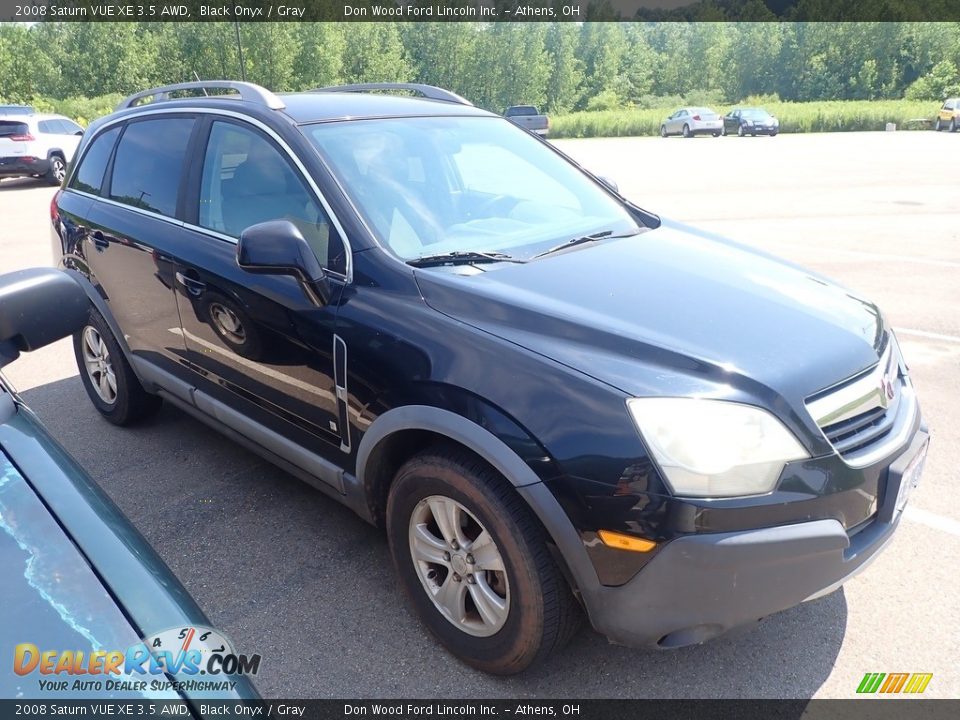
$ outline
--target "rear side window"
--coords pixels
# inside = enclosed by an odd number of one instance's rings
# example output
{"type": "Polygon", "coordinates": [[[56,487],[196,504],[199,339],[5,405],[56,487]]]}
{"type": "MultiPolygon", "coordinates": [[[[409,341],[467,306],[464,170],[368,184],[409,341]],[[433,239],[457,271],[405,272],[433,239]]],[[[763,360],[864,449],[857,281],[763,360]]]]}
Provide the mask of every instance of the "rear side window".
{"type": "Polygon", "coordinates": [[[12,121],[0,121],[0,138],[11,138],[17,136],[24,136],[29,133],[29,129],[27,123],[12,121]]]}
{"type": "Polygon", "coordinates": [[[59,121],[49,120],[44,120],[39,122],[38,125],[39,132],[49,134],[60,133],[59,121]]]}
{"type": "Polygon", "coordinates": [[[110,199],[170,217],[175,215],[180,183],[187,147],[195,121],[191,118],[165,118],[133,122],[127,126],[119,142],[114,160],[110,193],[110,199]]]}
{"type": "Polygon", "coordinates": [[[85,154],[77,171],[74,175],[69,185],[70,188],[97,195],[101,193],[102,183],[109,158],[120,132],[120,127],[116,126],[102,133],[95,138],[85,154]]]}

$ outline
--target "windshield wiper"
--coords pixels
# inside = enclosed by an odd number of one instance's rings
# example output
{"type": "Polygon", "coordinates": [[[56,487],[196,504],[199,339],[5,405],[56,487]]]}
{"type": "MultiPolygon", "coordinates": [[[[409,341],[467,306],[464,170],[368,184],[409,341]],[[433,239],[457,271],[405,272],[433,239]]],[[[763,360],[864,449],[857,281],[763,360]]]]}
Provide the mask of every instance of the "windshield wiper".
{"type": "Polygon", "coordinates": [[[598,241],[603,239],[624,238],[639,234],[639,231],[632,232],[616,235],[614,235],[612,230],[606,230],[574,238],[551,248],[531,257],[532,260],[580,245],[598,241]]]}
{"type": "Polygon", "coordinates": [[[427,267],[449,265],[486,263],[502,262],[523,263],[527,261],[499,252],[469,251],[452,251],[452,252],[423,256],[407,261],[411,265],[417,267],[427,267]]]}

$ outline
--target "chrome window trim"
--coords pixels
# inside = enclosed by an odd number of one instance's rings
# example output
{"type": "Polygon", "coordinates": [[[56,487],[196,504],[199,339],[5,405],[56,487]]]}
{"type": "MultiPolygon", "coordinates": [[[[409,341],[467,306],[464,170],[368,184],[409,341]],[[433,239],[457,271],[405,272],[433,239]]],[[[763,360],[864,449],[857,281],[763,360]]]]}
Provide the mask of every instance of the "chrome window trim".
{"type": "Polygon", "coordinates": [[[98,127],[96,133],[85,146],[83,156],[77,157],[63,191],[72,192],[158,219],[164,220],[179,227],[187,228],[233,244],[237,244],[237,239],[214,230],[115,201],[109,198],[94,195],[69,187],[77,170],[84,160],[89,148],[102,133],[114,125],[137,118],[182,113],[202,115],[216,115],[232,118],[260,129],[275,141],[280,147],[283,153],[292,161],[313,192],[316,200],[320,203],[339,235],[344,246],[346,269],[346,274],[323,268],[328,274],[340,279],[346,284],[351,284],[353,280],[353,254],[351,245],[342,225],[312,176],[291,148],[278,134],[262,121],[244,114],[225,109],[204,107],[153,107],[145,106],[143,110],[108,120],[98,127]]]}

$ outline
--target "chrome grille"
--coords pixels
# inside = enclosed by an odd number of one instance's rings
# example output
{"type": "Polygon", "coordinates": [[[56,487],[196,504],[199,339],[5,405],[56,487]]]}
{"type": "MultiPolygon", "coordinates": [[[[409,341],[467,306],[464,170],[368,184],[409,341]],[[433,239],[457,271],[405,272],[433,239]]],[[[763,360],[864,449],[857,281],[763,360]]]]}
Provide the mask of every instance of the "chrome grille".
{"type": "Polygon", "coordinates": [[[862,466],[883,458],[905,440],[916,414],[916,403],[911,384],[894,336],[890,333],[886,348],[875,366],[855,377],[808,399],[806,405],[809,412],[835,450],[851,465],[862,466]]]}

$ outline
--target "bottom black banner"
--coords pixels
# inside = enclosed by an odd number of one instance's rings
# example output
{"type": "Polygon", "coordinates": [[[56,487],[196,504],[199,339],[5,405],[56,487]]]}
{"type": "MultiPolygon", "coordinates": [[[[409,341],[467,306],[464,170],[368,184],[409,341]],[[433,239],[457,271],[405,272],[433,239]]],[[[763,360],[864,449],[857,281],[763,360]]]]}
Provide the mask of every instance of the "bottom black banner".
{"type": "Polygon", "coordinates": [[[173,718],[350,718],[396,718],[419,720],[473,720],[481,718],[570,718],[574,720],[636,720],[641,717],[662,720],[872,720],[953,720],[960,716],[960,700],[863,698],[854,700],[485,700],[331,700],[191,701],[80,700],[0,700],[0,718],[72,717],[173,718]]]}

